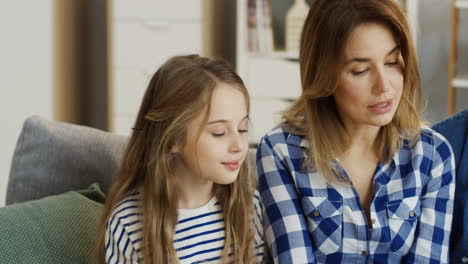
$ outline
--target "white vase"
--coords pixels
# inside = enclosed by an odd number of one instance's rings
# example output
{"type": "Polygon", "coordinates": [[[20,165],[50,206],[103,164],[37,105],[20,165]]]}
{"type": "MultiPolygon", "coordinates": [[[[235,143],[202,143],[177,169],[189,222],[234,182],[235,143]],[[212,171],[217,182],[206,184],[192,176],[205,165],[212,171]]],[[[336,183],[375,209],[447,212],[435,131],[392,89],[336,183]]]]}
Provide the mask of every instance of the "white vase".
{"type": "Polygon", "coordinates": [[[302,29],[306,18],[310,8],[305,0],[294,0],[293,5],[289,9],[286,14],[285,31],[285,41],[286,51],[289,55],[294,56],[298,56],[299,52],[300,40],[302,29]]]}

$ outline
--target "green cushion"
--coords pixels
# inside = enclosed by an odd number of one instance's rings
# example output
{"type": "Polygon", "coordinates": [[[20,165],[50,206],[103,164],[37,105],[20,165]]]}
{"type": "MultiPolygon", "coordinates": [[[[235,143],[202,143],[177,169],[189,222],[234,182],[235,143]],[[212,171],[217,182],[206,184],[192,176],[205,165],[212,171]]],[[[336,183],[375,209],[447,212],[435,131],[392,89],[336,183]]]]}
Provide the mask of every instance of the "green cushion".
{"type": "Polygon", "coordinates": [[[98,263],[96,255],[96,239],[105,197],[97,184],[93,184],[83,191],[71,191],[62,194],[0,208],[0,263],[98,263]]]}

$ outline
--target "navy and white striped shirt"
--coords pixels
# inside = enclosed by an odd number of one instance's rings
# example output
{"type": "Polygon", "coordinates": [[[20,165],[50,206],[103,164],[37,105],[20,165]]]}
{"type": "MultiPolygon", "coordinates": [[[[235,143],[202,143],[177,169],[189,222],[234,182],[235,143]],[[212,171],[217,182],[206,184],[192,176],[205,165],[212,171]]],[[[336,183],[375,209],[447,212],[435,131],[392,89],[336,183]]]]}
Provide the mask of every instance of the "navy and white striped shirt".
{"type": "Polygon", "coordinates": [[[313,170],[308,171],[302,168],[309,144],[306,138],[289,133],[278,127],[263,137],[257,151],[257,163],[261,196],[265,211],[264,221],[266,241],[270,250],[274,263],[444,263],[448,262],[449,242],[453,211],[455,183],[454,185],[454,156],[451,147],[445,138],[431,129],[423,128],[419,139],[413,147],[407,144],[394,154],[392,161],[387,164],[378,164],[373,181],[373,198],[370,208],[371,226],[360,203],[359,195],[351,184],[333,185],[325,181],[322,175],[313,170]]]}
{"type": "MultiPolygon", "coordinates": [[[[200,208],[194,209],[178,209],[178,221],[175,228],[174,241],[174,246],[180,263],[219,263],[224,245],[224,222],[220,204],[214,196],[210,201],[200,208]]],[[[142,253],[142,240],[143,234],[142,230],[143,226],[142,217],[141,196],[139,192],[134,192],[125,196],[118,204],[113,211],[112,215],[107,224],[105,241],[106,263],[142,263],[143,258],[142,253]]],[[[258,262],[263,262],[263,246],[262,207],[260,203],[258,192],[256,192],[254,200],[255,214],[253,223],[256,229],[255,238],[257,258],[258,262]]]]}

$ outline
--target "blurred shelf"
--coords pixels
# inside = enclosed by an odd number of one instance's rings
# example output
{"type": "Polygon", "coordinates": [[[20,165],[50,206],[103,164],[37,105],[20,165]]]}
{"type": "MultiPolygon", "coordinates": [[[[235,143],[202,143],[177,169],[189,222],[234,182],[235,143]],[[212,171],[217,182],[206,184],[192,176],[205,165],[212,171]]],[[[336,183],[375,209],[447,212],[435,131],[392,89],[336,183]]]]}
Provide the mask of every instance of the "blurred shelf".
{"type": "Polygon", "coordinates": [[[468,88],[468,75],[457,73],[458,72],[465,72],[460,70],[456,66],[457,62],[460,58],[458,56],[458,45],[459,39],[458,34],[462,27],[459,23],[459,16],[464,13],[459,10],[463,8],[468,8],[468,0],[451,0],[451,32],[450,49],[448,71],[448,75],[449,79],[448,84],[448,116],[455,114],[457,102],[456,88],[468,88]]]}
{"type": "Polygon", "coordinates": [[[299,61],[299,57],[298,54],[293,53],[284,51],[277,51],[273,52],[266,53],[256,52],[249,52],[249,56],[251,57],[260,58],[265,58],[280,59],[294,62],[298,62],[299,61]]]}
{"type": "Polygon", "coordinates": [[[455,7],[458,8],[462,9],[464,8],[468,8],[468,1],[466,0],[459,0],[455,2],[455,7]]]}
{"type": "Polygon", "coordinates": [[[466,76],[462,78],[460,77],[455,78],[452,83],[454,87],[459,88],[468,88],[468,76],[466,76]]]}

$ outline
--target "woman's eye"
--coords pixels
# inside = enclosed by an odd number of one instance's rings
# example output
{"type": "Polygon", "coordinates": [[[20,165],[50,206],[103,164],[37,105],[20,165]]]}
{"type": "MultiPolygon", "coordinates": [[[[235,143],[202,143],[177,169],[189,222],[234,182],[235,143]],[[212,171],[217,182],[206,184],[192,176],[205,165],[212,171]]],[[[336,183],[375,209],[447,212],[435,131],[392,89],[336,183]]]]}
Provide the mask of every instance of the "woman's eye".
{"type": "Polygon", "coordinates": [[[239,133],[246,133],[249,131],[246,129],[242,130],[238,130],[239,133]]]}
{"type": "Polygon", "coordinates": [[[399,65],[398,64],[398,62],[394,61],[396,62],[392,62],[386,63],[386,65],[391,66],[399,65]]]}
{"type": "Polygon", "coordinates": [[[360,71],[352,71],[353,75],[361,75],[368,71],[367,68],[366,70],[360,71]]]}
{"type": "Polygon", "coordinates": [[[213,133],[211,134],[215,137],[221,137],[225,135],[224,131],[223,133],[213,133]]]}

